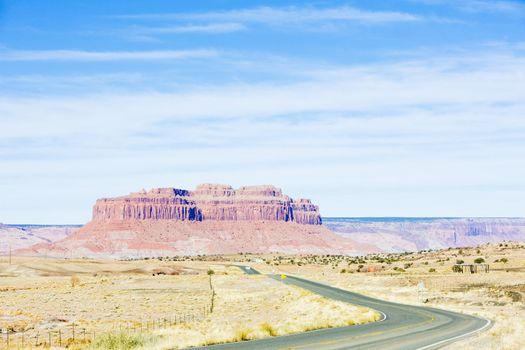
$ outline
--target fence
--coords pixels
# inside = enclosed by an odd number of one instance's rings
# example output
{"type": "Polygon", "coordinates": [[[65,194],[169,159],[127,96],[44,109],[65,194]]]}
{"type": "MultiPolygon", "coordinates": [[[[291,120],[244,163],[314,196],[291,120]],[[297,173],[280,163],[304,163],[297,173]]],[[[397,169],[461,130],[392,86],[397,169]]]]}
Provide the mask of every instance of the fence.
{"type": "Polygon", "coordinates": [[[166,329],[179,324],[195,322],[200,321],[210,314],[211,310],[210,306],[205,306],[197,313],[190,313],[175,315],[171,317],[143,320],[145,319],[133,320],[111,320],[101,323],[107,323],[102,331],[101,327],[90,327],[77,323],[70,323],[54,329],[44,330],[28,330],[16,332],[9,329],[0,329],[0,350],[4,350],[61,347],[65,347],[72,344],[87,344],[93,341],[98,335],[117,332],[124,332],[129,334],[149,332],[161,329],[166,329]]]}

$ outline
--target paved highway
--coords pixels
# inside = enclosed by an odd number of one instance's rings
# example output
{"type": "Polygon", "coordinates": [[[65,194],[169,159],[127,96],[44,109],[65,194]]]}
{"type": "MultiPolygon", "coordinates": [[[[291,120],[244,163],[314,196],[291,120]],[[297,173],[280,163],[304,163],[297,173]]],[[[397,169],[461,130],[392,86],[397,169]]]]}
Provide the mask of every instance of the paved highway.
{"type": "Polygon", "coordinates": [[[247,274],[252,275],[256,275],[261,274],[258,271],[248,266],[236,266],[238,267],[247,274]]]}
{"type": "MultiPolygon", "coordinates": [[[[290,276],[284,279],[279,275],[271,275],[270,277],[288,284],[297,286],[311,291],[325,297],[371,308],[380,312],[382,316],[380,321],[368,324],[319,330],[286,336],[275,337],[257,340],[203,347],[199,349],[238,349],[263,350],[276,349],[283,350],[288,349],[317,350],[364,349],[384,349],[388,350],[413,349],[421,350],[436,349],[468,336],[474,335],[489,328],[492,323],[488,320],[463,314],[432,308],[406,305],[379,300],[312,281],[290,276]]],[[[259,274],[255,269],[244,266],[238,266],[247,274],[259,274]]]]}

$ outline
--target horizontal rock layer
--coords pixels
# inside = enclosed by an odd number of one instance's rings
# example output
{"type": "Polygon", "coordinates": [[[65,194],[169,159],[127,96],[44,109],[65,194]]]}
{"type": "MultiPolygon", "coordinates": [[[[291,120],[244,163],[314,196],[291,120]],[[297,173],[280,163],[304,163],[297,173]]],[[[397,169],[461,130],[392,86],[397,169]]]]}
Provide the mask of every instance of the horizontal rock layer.
{"type": "Polygon", "coordinates": [[[445,249],[451,247],[471,247],[487,243],[494,243],[504,241],[525,241],[525,218],[367,218],[363,219],[355,218],[332,218],[324,220],[324,225],[334,232],[359,242],[372,242],[382,250],[388,252],[395,252],[445,249]]]}
{"type": "Polygon", "coordinates": [[[320,225],[322,222],[318,207],[306,199],[294,200],[283,194],[281,190],[273,186],[250,186],[242,187],[236,190],[227,185],[205,184],[199,186],[193,191],[171,188],[161,188],[133,193],[127,196],[98,199],[93,209],[93,221],[140,220],[211,221],[274,221],[295,222],[301,224],[320,225]]]}

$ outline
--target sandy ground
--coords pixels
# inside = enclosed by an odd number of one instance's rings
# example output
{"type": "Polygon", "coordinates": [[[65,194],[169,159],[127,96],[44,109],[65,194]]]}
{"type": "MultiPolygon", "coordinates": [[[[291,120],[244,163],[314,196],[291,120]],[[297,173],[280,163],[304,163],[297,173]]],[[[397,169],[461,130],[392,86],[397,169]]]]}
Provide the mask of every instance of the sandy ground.
{"type": "MultiPolygon", "coordinates": [[[[453,249],[405,254],[387,254],[362,257],[328,256],[240,255],[130,261],[92,260],[60,260],[15,257],[10,266],[5,258],[0,257],[0,328],[12,330],[10,341],[20,343],[20,333],[24,334],[26,343],[38,344],[66,342],[71,338],[72,324],[76,327],[76,343],[70,347],[100,349],[108,347],[101,337],[105,334],[132,334],[127,348],[163,349],[250,339],[293,333],[318,328],[368,322],[379,316],[373,311],[329,300],[292,286],[287,286],[263,276],[244,275],[229,263],[249,264],[263,272],[294,274],[367,295],[397,302],[431,306],[482,316],[496,322],[488,332],[451,345],[447,349],[525,349],[525,244],[504,243],[486,245],[476,248],[453,249]],[[480,258],[490,265],[490,273],[462,274],[453,272],[451,268],[457,262],[471,263],[480,258]],[[210,277],[207,273],[211,268],[215,273],[210,277]]],[[[5,333],[0,342],[0,349],[6,344],[5,333]]]]}
{"type": "Polygon", "coordinates": [[[375,259],[362,260],[342,257],[317,257],[317,263],[312,263],[312,257],[286,257],[275,255],[262,257],[270,263],[253,265],[266,272],[281,271],[324,282],[328,284],[367,295],[397,302],[429,306],[477,315],[496,321],[489,331],[482,334],[451,345],[445,349],[510,349],[514,350],[525,349],[525,269],[525,244],[506,243],[485,245],[478,248],[456,249],[400,255],[385,255],[375,259]],[[491,267],[490,273],[464,274],[452,272],[451,267],[458,260],[462,260],[466,263],[472,263],[477,258],[483,258],[491,267]],[[385,258],[384,262],[377,261],[385,258]]]}
{"type": "MultiPolygon", "coordinates": [[[[89,260],[63,260],[15,257],[10,265],[5,257],[0,259],[0,328],[9,331],[9,341],[13,348],[30,346],[51,344],[56,347],[86,348],[108,333],[116,334],[121,332],[149,340],[148,345],[136,346],[151,349],[165,349],[250,339],[286,334],[319,328],[364,323],[377,319],[380,315],[370,310],[323,298],[293,286],[287,286],[263,276],[249,276],[242,274],[241,270],[219,261],[169,261],[149,260],[133,261],[89,260]],[[215,274],[208,275],[210,268],[215,274]]],[[[7,333],[0,339],[0,350],[7,345],[7,333]]],[[[104,342],[98,348],[106,347],[104,342]]]]}

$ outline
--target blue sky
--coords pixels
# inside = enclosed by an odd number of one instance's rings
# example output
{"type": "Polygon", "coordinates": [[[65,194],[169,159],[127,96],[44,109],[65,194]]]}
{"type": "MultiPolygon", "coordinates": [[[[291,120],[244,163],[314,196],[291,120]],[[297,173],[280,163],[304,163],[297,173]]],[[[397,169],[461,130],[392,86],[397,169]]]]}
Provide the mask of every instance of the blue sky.
{"type": "Polygon", "coordinates": [[[324,216],[525,216],[525,2],[476,0],[322,1],[74,1],[0,0],[0,223],[83,223],[89,220],[95,198],[124,194],[144,188],[171,186],[190,189],[202,182],[226,183],[235,186],[272,183],[294,197],[312,197],[324,216]]]}

